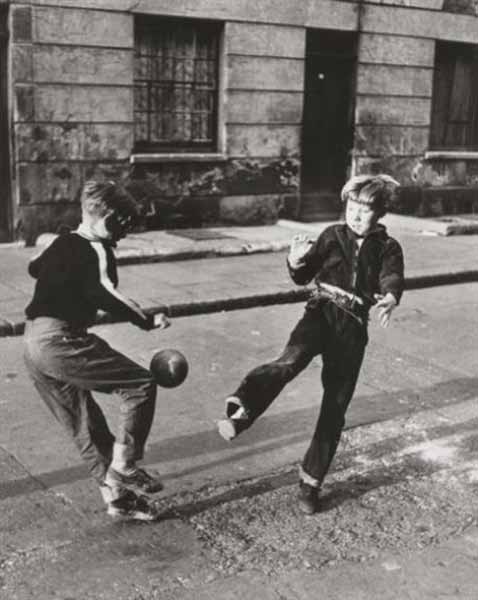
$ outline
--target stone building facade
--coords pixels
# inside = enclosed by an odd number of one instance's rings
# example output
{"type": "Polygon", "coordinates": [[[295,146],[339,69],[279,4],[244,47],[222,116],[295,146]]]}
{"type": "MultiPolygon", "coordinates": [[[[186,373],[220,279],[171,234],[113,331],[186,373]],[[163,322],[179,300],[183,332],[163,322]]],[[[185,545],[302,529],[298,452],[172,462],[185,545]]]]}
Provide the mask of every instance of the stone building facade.
{"type": "Polygon", "coordinates": [[[42,231],[55,231],[61,224],[75,225],[79,215],[79,196],[82,183],[92,177],[123,180],[141,204],[146,227],[221,222],[250,224],[274,221],[280,215],[302,218],[328,218],[338,212],[337,191],[350,173],[388,172],[403,184],[396,210],[421,214],[478,210],[474,195],[478,181],[478,111],[478,68],[475,64],[478,41],[477,3],[471,0],[176,0],[0,0],[0,240],[24,237],[31,244],[42,231]]]}

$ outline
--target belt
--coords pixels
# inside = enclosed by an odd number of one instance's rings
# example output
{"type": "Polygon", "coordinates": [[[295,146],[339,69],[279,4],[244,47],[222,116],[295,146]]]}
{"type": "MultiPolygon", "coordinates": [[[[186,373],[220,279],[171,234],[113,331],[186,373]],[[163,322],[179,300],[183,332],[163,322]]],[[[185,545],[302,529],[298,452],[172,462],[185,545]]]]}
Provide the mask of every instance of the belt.
{"type": "Polygon", "coordinates": [[[366,313],[366,307],[362,298],[337,286],[321,282],[318,285],[317,290],[313,297],[314,298],[327,300],[331,302],[339,308],[348,314],[360,323],[363,324],[366,313]]]}

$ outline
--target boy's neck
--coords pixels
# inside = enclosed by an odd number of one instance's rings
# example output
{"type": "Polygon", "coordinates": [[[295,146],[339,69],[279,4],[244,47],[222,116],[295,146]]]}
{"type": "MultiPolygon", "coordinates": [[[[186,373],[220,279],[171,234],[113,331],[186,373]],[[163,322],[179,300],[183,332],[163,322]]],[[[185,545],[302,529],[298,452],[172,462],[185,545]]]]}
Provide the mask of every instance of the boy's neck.
{"type": "Polygon", "coordinates": [[[371,234],[375,232],[380,231],[384,229],[383,225],[377,222],[376,224],[363,234],[358,234],[346,223],[347,228],[350,233],[355,239],[359,239],[363,240],[371,234]]]}

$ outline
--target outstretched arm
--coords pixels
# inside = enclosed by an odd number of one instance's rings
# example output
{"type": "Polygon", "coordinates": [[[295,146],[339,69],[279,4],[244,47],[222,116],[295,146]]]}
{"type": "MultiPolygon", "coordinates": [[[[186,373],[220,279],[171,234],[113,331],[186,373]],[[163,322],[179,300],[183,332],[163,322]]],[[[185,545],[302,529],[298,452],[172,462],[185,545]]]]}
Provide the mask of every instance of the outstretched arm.
{"type": "Polygon", "coordinates": [[[108,274],[106,255],[102,248],[95,247],[99,260],[97,265],[89,264],[85,269],[84,277],[82,277],[84,294],[94,306],[111,314],[116,318],[129,321],[145,330],[150,330],[156,328],[164,328],[170,325],[166,316],[162,312],[156,315],[150,314],[146,314],[137,303],[123,295],[120,291],[116,289],[108,274]]]}
{"type": "Polygon", "coordinates": [[[379,278],[380,294],[374,294],[377,301],[376,307],[379,311],[379,316],[380,322],[383,327],[387,327],[394,309],[399,304],[404,288],[404,261],[402,249],[396,240],[390,239],[387,244],[382,260],[382,266],[379,278]]]}

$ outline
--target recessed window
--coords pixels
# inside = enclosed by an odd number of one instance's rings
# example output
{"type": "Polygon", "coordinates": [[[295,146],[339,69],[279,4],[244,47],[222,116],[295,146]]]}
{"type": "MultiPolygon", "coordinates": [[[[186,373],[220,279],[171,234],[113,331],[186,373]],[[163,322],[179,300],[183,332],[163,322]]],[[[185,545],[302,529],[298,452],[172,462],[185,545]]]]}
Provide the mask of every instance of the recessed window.
{"type": "Polygon", "coordinates": [[[431,126],[430,148],[444,150],[478,150],[478,45],[457,43],[437,42],[436,47],[431,126]]]}
{"type": "Polygon", "coordinates": [[[204,21],[143,16],[135,19],[134,115],[135,123],[135,152],[200,152],[217,151],[218,75],[220,28],[219,24],[204,21]]]}

